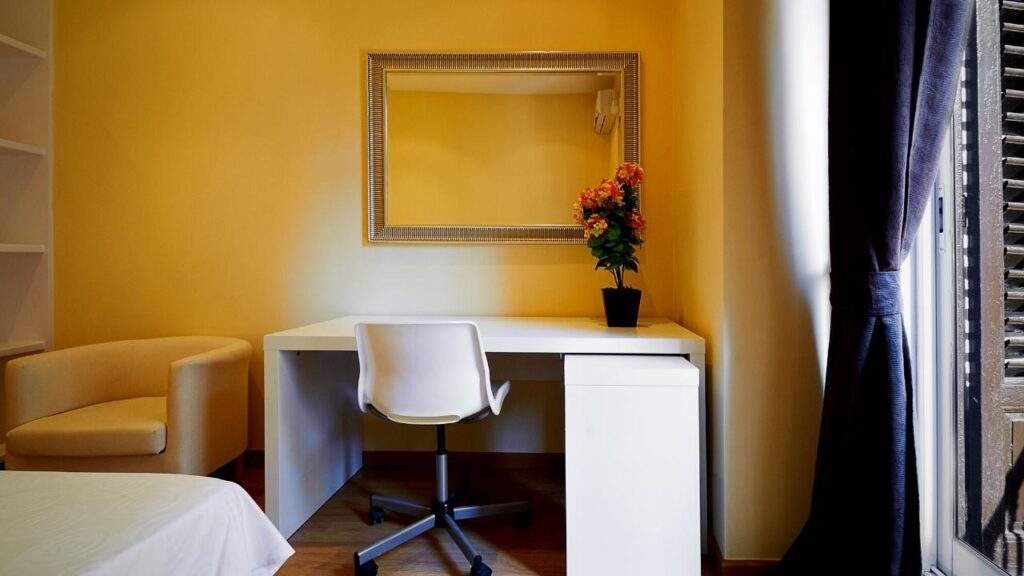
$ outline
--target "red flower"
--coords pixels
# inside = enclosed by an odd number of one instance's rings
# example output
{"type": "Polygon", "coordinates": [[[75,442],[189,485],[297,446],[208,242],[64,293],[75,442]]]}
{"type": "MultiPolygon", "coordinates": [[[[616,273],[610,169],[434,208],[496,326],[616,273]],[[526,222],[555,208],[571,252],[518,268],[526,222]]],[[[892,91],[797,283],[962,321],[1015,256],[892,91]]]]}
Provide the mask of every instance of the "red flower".
{"type": "Polygon", "coordinates": [[[588,188],[581,193],[579,203],[583,209],[590,210],[594,210],[600,207],[601,199],[599,198],[597,190],[588,188]]]}
{"type": "Polygon", "coordinates": [[[618,183],[605,179],[601,183],[597,189],[595,190],[602,204],[608,207],[617,206],[622,206],[624,202],[624,192],[618,183]]]}
{"type": "Polygon", "coordinates": [[[641,239],[645,230],[647,222],[640,212],[634,210],[630,212],[628,219],[628,225],[634,232],[637,237],[641,239]]]}
{"type": "Polygon", "coordinates": [[[639,165],[632,163],[625,163],[616,170],[615,177],[616,181],[623,185],[627,185],[634,188],[644,181],[644,171],[639,165]]]}
{"type": "Polygon", "coordinates": [[[636,188],[644,179],[643,170],[635,164],[627,163],[616,169],[614,180],[604,179],[595,188],[585,188],[573,205],[573,221],[582,227],[587,246],[598,261],[596,268],[603,268],[611,272],[619,289],[624,287],[624,272],[629,271],[638,272],[639,262],[634,246],[643,244],[642,236],[646,227],[646,220],[637,209],[639,202],[636,188]]]}

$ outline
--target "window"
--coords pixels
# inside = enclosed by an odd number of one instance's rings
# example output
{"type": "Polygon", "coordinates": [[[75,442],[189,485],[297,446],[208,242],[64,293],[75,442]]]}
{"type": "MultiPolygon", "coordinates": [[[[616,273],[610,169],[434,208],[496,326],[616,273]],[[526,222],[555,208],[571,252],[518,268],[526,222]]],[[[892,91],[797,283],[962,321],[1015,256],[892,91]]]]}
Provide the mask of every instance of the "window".
{"type": "Polygon", "coordinates": [[[955,575],[1024,574],[1024,2],[978,0],[976,25],[971,28],[962,73],[961,103],[952,124],[949,168],[937,185],[936,262],[938,357],[937,434],[938,458],[936,531],[938,544],[936,566],[955,575]]]}

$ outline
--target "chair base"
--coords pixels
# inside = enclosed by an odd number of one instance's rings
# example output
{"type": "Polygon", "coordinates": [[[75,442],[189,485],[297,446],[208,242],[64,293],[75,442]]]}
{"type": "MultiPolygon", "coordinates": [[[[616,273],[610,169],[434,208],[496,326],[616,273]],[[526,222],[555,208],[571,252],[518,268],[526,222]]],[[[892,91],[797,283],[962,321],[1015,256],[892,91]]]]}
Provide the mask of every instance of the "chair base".
{"type": "Polygon", "coordinates": [[[523,529],[533,523],[530,501],[520,501],[498,504],[459,506],[453,506],[448,493],[446,452],[444,446],[444,426],[438,426],[438,450],[436,454],[436,496],[430,507],[406,500],[377,495],[371,495],[369,519],[371,525],[382,522],[385,510],[405,515],[421,517],[414,523],[354,554],[355,576],[377,576],[375,558],[434,528],[444,527],[463,553],[470,565],[470,576],[490,576],[493,572],[483,561],[481,556],[460,528],[456,521],[498,515],[515,515],[516,524],[523,529]]]}
{"type": "Polygon", "coordinates": [[[524,529],[532,523],[530,501],[521,501],[497,504],[450,507],[445,503],[435,503],[432,508],[412,502],[384,496],[373,495],[370,499],[370,523],[374,524],[382,522],[385,510],[406,515],[423,515],[419,520],[397,532],[378,541],[354,555],[357,576],[372,576],[376,574],[375,558],[434,528],[444,527],[456,543],[470,564],[470,576],[490,576],[491,570],[483,561],[482,557],[462,531],[456,520],[499,515],[515,515],[516,524],[524,529]]]}

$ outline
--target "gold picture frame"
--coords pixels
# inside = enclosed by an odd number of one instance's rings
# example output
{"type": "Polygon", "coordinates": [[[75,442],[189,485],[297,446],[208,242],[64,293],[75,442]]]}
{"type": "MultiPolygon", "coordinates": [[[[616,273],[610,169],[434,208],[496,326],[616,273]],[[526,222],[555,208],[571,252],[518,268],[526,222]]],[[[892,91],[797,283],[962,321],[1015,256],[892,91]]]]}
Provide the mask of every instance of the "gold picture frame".
{"type": "Polygon", "coordinates": [[[368,53],[367,59],[368,116],[367,129],[368,153],[368,241],[373,242],[565,244],[580,244],[584,242],[583,227],[574,225],[528,225],[506,226],[430,225],[414,226],[392,225],[387,222],[386,144],[387,140],[386,74],[393,71],[492,72],[616,72],[622,75],[622,119],[623,161],[640,163],[639,104],[639,52],[506,52],[501,53],[368,53]]]}

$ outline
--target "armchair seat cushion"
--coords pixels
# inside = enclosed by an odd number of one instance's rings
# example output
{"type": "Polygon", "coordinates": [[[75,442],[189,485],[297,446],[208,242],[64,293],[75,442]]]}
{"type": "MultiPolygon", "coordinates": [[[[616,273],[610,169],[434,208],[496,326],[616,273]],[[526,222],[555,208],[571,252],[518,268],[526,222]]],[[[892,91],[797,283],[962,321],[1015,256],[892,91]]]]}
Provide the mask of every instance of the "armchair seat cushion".
{"type": "Polygon", "coordinates": [[[98,457],[154,455],[165,450],[167,438],[167,405],[165,397],[140,397],[95,404],[30,421],[9,431],[7,435],[7,446],[9,451],[29,456],[54,457],[98,457]]]}

